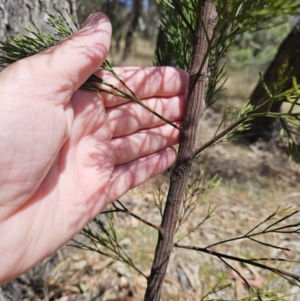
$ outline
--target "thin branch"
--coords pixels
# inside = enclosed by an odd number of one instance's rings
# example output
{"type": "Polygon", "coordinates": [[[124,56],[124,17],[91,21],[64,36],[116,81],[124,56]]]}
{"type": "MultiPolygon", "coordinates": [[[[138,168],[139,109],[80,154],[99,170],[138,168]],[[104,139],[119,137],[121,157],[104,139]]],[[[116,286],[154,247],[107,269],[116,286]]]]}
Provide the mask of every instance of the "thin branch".
{"type": "Polygon", "coordinates": [[[175,247],[184,249],[193,250],[204,253],[220,258],[224,258],[236,261],[242,263],[251,265],[267,270],[279,275],[283,275],[291,278],[297,281],[298,282],[300,282],[300,275],[288,272],[272,267],[256,262],[252,259],[247,259],[229,255],[213,251],[209,249],[205,248],[201,248],[199,247],[182,245],[175,243],[174,246],[175,247]]]}
{"type": "Polygon", "coordinates": [[[116,209],[113,209],[111,210],[102,211],[100,214],[100,215],[104,214],[115,213],[120,212],[120,210],[116,209]]]}
{"type": "Polygon", "coordinates": [[[252,290],[256,295],[256,291],[255,290],[244,277],[239,271],[227,262],[223,258],[219,257],[220,260],[227,266],[231,269],[243,280],[249,291],[252,290]]]}
{"type": "MultiPolygon", "coordinates": [[[[181,237],[176,241],[177,243],[183,239],[184,238],[188,236],[202,225],[210,218],[211,218],[213,213],[215,209],[216,208],[210,209],[210,205],[208,211],[208,212],[204,218],[194,227],[193,227],[189,230],[181,237]]],[[[177,228],[176,231],[178,230],[177,228]]]]}
{"type": "Polygon", "coordinates": [[[148,221],[137,215],[128,210],[119,200],[115,201],[124,209],[121,209],[117,207],[115,207],[118,211],[126,214],[133,217],[138,220],[147,225],[158,231],[160,231],[160,230],[159,226],[157,226],[148,221]]]}
{"type": "MultiPolygon", "coordinates": [[[[213,288],[202,297],[200,301],[204,301],[204,299],[210,295],[218,292],[222,290],[226,289],[226,288],[231,286],[231,284],[227,284],[222,286],[220,286],[218,282],[213,288]]],[[[215,301],[217,301],[216,299],[215,301]]]]}
{"type": "MultiPolygon", "coordinates": [[[[285,229],[297,227],[300,225],[300,223],[291,224],[271,229],[269,225],[264,229],[258,232],[253,233],[253,231],[276,215],[278,211],[278,209],[261,222],[259,223],[249,231],[246,234],[232,238],[226,239],[210,245],[206,246],[206,248],[210,248],[214,246],[234,241],[245,239],[249,239],[261,244],[271,247],[284,250],[288,250],[290,249],[283,248],[269,244],[253,239],[253,237],[265,234],[272,233],[279,233],[283,232],[282,229],[285,229]]],[[[286,215],[282,218],[273,223],[272,223],[271,227],[289,218],[295,214],[298,213],[298,209],[297,211],[293,212],[290,214],[286,215]]],[[[298,231],[298,229],[292,229],[288,231],[284,231],[284,232],[289,233],[294,233],[298,231]]]]}
{"type": "MultiPolygon", "coordinates": [[[[265,228],[264,232],[269,232],[266,230],[268,230],[275,225],[276,225],[285,220],[291,217],[299,212],[298,210],[297,210],[293,212],[286,216],[285,216],[282,218],[276,221],[270,225],[266,228],[265,228]]],[[[299,225],[299,223],[298,223],[294,225],[299,225]]],[[[284,226],[285,228],[289,226],[284,226]]],[[[282,227],[278,228],[278,229],[282,229],[280,228],[282,227]]]]}
{"type": "Polygon", "coordinates": [[[250,234],[250,233],[257,229],[259,227],[266,222],[271,219],[275,216],[276,216],[277,212],[279,208],[277,208],[275,212],[271,214],[261,222],[259,223],[246,233],[245,236],[251,235],[250,234]]]}
{"type": "MultiPolygon", "coordinates": [[[[269,101],[268,99],[267,101],[260,105],[254,108],[252,112],[250,112],[229,126],[227,128],[217,135],[216,135],[210,140],[201,146],[194,150],[193,155],[193,159],[194,159],[202,152],[209,147],[213,145],[232,131],[234,130],[248,120],[250,120],[259,117],[264,117],[266,116],[272,118],[282,118],[287,117],[285,118],[294,117],[298,117],[300,114],[296,112],[291,114],[282,112],[280,113],[269,112],[265,112],[257,113],[262,106],[266,105],[269,101]]],[[[290,132],[292,130],[287,129],[287,132],[290,132]]],[[[289,93],[288,89],[285,93],[289,93]]],[[[298,136],[300,135],[296,133],[298,136]]]]}
{"type": "Polygon", "coordinates": [[[197,156],[198,155],[206,149],[214,144],[222,138],[224,137],[230,132],[246,121],[246,120],[250,118],[247,116],[245,116],[228,127],[220,133],[204,144],[200,147],[196,149],[193,153],[193,158],[194,160],[197,156]]]}
{"type": "Polygon", "coordinates": [[[296,263],[300,263],[300,261],[298,260],[291,260],[284,258],[266,258],[262,257],[264,258],[258,258],[250,259],[250,261],[272,261],[283,262],[296,263]]]}
{"type": "Polygon", "coordinates": [[[111,204],[113,205],[115,209],[109,210],[104,211],[99,214],[103,215],[101,214],[118,213],[124,213],[130,216],[131,216],[136,219],[149,226],[158,231],[160,231],[160,228],[157,226],[139,216],[133,213],[129,210],[118,200],[115,201],[122,207],[122,209],[118,207],[113,203],[111,204]]]}
{"type": "Polygon", "coordinates": [[[290,249],[282,247],[267,243],[257,240],[251,237],[246,237],[253,241],[259,244],[269,247],[276,249],[278,249],[286,251],[290,251],[290,249]]]}
{"type": "Polygon", "coordinates": [[[145,278],[148,277],[137,267],[129,256],[119,243],[117,237],[112,220],[109,221],[109,230],[105,227],[100,219],[96,218],[94,221],[98,226],[100,230],[104,233],[105,237],[99,235],[98,232],[93,232],[88,224],[83,230],[81,234],[88,238],[90,240],[94,247],[87,245],[75,240],[72,240],[77,244],[72,244],[70,245],[78,248],[95,252],[111,258],[115,260],[120,261],[125,263],[134,269],[137,273],[141,275],[145,278]],[[108,249],[110,252],[103,251],[108,249]],[[99,248],[99,245],[105,249],[99,248]]]}

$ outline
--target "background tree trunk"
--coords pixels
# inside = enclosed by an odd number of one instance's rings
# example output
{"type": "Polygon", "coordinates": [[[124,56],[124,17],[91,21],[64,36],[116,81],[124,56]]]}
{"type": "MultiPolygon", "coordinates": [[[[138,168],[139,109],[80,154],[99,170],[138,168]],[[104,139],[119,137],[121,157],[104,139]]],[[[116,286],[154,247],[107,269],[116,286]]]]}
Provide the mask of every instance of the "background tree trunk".
{"type": "MultiPolygon", "coordinates": [[[[292,79],[293,75],[297,78],[297,82],[300,83],[300,21],[298,21],[284,41],[282,42],[274,59],[264,74],[264,80],[271,93],[278,91],[283,91],[292,87],[292,79]]],[[[261,117],[253,120],[248,131],[243,132],[243,136],[250,142],[254,142],[261,137],[265,140],[270,140],[273,128],[274,118],[261,117]]],[[[256,106],[261,104],[269,98],[269,97],[260,80],[250,97],[250,101],[252,105],[256,106]]],[[[281,103],[275,101],[271,107],[270,111],[275,112],[280,112],[281,103]]],[[[266,108],[262,108],[260,112],[264,112],[266,108]]]]}
{"type": "Polygon", "coordinates": [[[132,9],[132,19],[128,29],[125,41],[125,45],[123,55],[122,60],[126,60],[130,55],[132,51],[133,37],[133,35],[137,28],[139,19],[141,17],[142,9],[142,1],[140,0],[133,0],[132,9]]]}
{"type": "Polygon", "coordinates": [[[46,20],[46,16],[44,10],[48,11],[55,14],[59,11],[63,11],[63,9],[67,9],[76,19],[76,0],[46,0],[42,1],[38,0],[0,0],[0,39],[3,40],[7,34],[16,35],[22,32],[22,28],[14,21],[20,22],[22,24],[35,23],[39,29],[43,29],[47,28],[44,22],[46,20]]]}

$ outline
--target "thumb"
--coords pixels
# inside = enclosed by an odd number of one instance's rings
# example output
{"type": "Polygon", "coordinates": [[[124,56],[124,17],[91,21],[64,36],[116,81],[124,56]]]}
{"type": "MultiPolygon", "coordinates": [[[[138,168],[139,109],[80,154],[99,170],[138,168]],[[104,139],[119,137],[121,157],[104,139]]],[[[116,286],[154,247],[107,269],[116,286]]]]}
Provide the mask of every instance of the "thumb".
{"type": "Polygon", "coordinates": [[[47,73],[47,78],[55,78],[60,80],[61,86],[73,92],[77,90],[87,79],[92,74],[99,68],[105,59],[109,50],[111,39],[111,25],[108,17],[101,13],[97,13],[90,15],[80,30],[71,36],[63,40],[56,45],[38,54],[36,58],[39,62],[35,61],[36,65],[43,66],[47,73]]]}

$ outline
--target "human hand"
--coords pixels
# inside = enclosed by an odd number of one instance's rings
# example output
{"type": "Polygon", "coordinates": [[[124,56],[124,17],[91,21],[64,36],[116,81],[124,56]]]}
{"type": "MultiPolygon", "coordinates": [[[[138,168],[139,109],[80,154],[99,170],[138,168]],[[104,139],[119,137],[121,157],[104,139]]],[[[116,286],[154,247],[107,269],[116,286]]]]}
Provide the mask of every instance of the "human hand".
{"type": "MultiPolygon", "coordinates": [[[[54,252],[75,235],[110,203],[118,198],[131,188],[138,185],[169,167],[175,159],[177,153],[171,146],[178,142],[179,131],[167,125],[137,104],[111,95],[78,90],[88,77],[95,72],[105,59],[109,50],[111,35],[110,21],[101,13],[91,16],[80,31],[57,45],[34,56],[14,63],[0,73],[0,230],[0,283],[6,282],[16,277],[54,252]]],[[[180,124],[183,112],[188,76],[184,71],[167,67],[141,69],[125,67],[114,69],[146,104],[176,124],[180,124]]],[[[100,76],[113,84],[118,85],[115,79],[102,72],[100,76]]]]}

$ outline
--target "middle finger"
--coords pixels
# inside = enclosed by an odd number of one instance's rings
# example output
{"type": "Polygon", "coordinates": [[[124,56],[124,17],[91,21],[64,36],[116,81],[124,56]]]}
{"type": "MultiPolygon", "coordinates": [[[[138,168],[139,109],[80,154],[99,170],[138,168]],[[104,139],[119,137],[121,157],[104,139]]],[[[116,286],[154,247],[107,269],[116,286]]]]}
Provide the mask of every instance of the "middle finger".
{"type": "MultiPolygon", "coordinates": [[[[110,122],[111,130],[114,137],[118,137],[127,135],[135,132],[139,130],[148,128],[155,127],[164,123],[163,121],[144,108],[140,105],[134,102],[130,102],[106,110],[107,117],[110,122]]],[[[153,98],[142,101],[148,106],[159,114],[163,116],[167,119],[172,122],[181,120],[183,116],[184,106],[186,97],[186,93],[169,98],[153,98]]]]}

